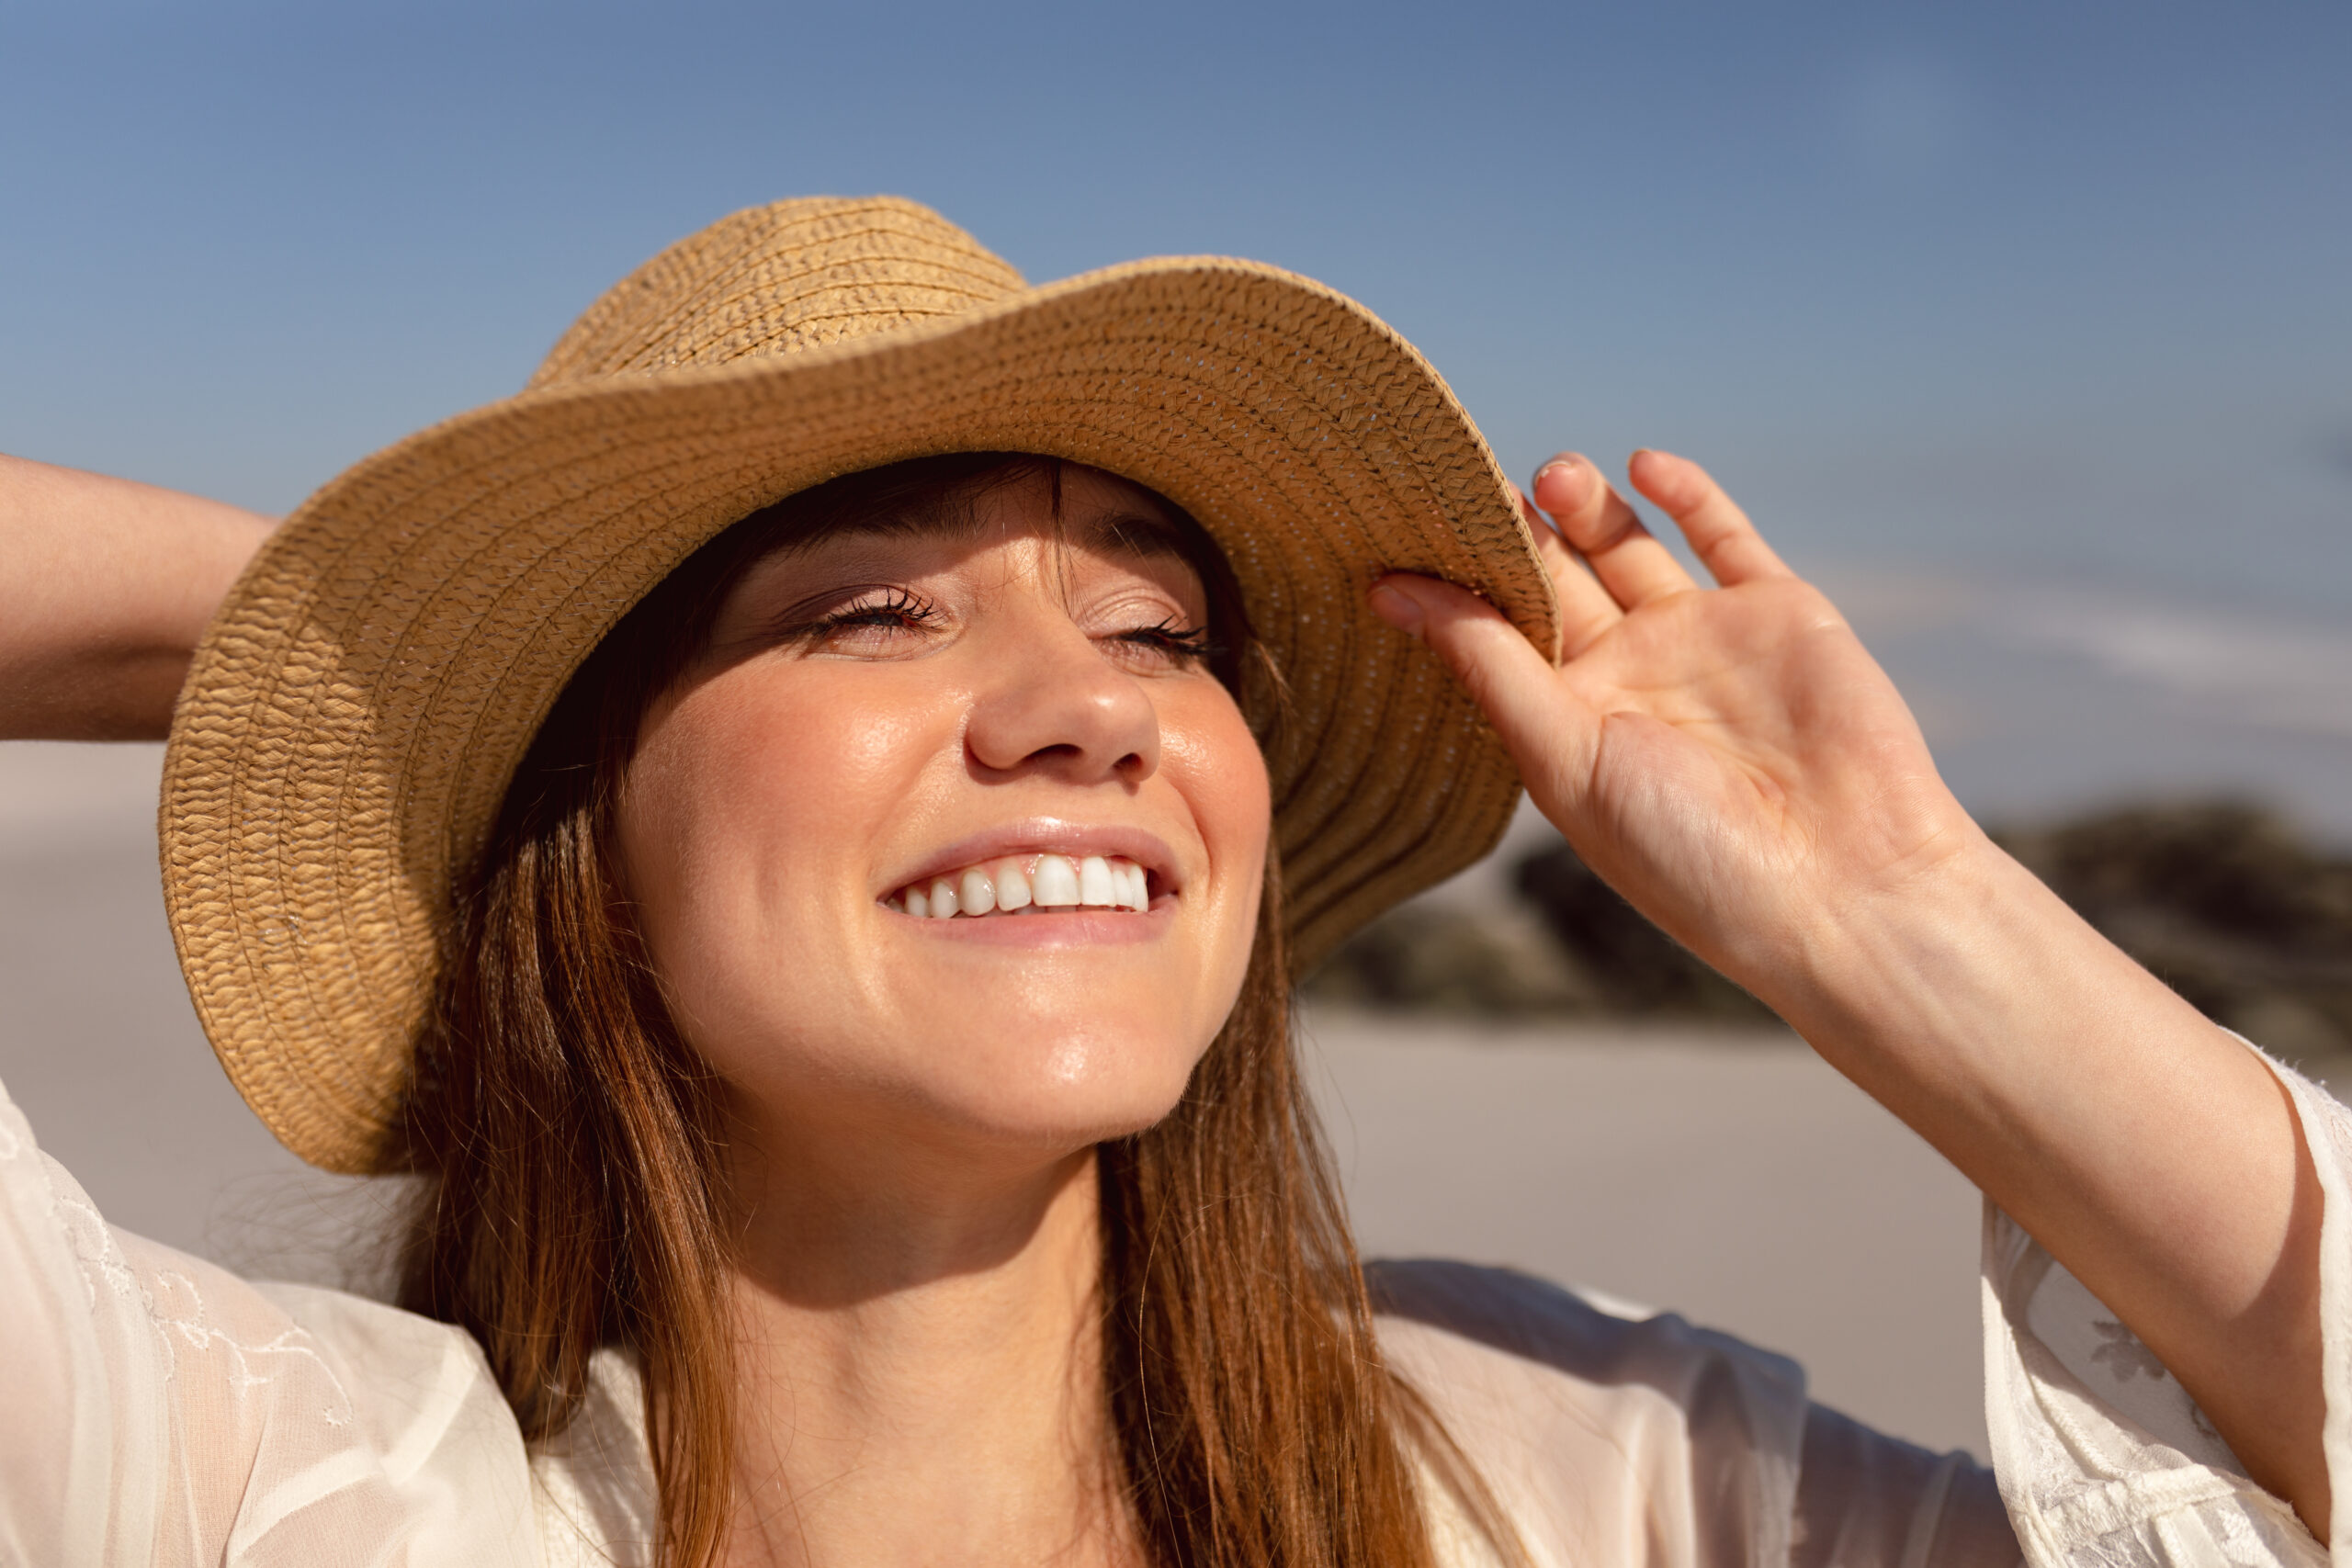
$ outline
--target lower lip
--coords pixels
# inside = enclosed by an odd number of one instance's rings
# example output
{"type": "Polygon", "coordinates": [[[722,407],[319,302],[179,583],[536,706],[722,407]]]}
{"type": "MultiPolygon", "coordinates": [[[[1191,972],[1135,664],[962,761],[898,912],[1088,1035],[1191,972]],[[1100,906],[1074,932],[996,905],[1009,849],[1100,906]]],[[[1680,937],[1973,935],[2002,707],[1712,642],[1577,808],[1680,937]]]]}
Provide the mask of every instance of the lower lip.
{"type": "Polygon", "coordinates": [[[922,934],[956,942],[1039,949],[1125,944],[1156,940],[1172,925],[1175,899],[1164,895],[1148,910],[1071,909],[1042,913],[933,919],[886,908],[896,923],[918,929],[922,934]]]}

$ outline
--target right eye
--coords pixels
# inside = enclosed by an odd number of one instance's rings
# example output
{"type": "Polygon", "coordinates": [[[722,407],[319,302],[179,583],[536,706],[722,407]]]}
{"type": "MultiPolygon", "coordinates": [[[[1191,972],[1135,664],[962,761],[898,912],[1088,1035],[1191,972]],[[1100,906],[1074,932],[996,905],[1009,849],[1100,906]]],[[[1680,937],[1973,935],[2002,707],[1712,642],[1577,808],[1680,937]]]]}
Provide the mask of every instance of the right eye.
{"type": "Polygon", "coordinates": [[[933,604],[905,589],[892,588],[859,595],[839,607],[788,629],[788,636],[820,649],[850,653],[876,653],[891,651],[935,626],[940,616],[933,604]]]}

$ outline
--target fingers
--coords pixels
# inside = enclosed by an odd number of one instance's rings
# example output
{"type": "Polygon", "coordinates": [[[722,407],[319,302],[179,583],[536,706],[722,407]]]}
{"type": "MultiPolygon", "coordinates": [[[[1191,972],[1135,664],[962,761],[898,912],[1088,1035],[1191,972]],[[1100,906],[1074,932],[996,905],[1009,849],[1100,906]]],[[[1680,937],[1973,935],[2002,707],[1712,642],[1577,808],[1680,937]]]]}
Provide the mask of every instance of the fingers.
{"type": "Polygon", "coordinates": [[[1628,467],[1634,487],[1673,518],[1693,550],[1718,583],[1726,587],[1744,581],[1793,575],[1760,536],[1751,521],[1699,464],[1666,452],[1646,449],[1635,452],[1628,467]]]}
{"type": "Polygon", "coordinates": [[[1513,491],[1552,581],[1562,618],[1564,657],[1575,658],[1624,615],[1622,608],[1527,495],[1513,485],[1513,491]]]}
{"type": "Polygon", "coordinates": [[[1630,506],[1586,459],[1575,454],[1561,454],[1538,469],[1532,488],[1534,502],[1552,516],[1568,543],[1581,555],[1617,604],[1630,610],[1666,595],[1692,590],[1696,585],[1667,547],[1652,536],[1630,506]]]}
{"type": "Polygon", "coordinates": [[[1430,578],[1397,574],[1380,579],[1370,592],[1370,607],[1391,624],[1425,642],[1442,658],[1496,728],[1530,787],[1555,799],[1581,793],[1575,782],[1588,778],[1599,732],[1599,715],[1567,691],[1551,663],[1495,607],[1463,588],[1430,578]]]}

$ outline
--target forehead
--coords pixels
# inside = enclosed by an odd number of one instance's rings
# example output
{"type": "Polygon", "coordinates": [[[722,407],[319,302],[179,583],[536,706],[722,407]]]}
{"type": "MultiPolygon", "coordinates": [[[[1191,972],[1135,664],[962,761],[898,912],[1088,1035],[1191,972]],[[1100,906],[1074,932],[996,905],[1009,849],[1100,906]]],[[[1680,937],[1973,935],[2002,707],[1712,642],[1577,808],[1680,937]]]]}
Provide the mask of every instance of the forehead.
{"type": "Polygon", "coordinates": [[[776,554],[797,556],[850,550],[890,540],[977,546],[1021,535],[1045,535],[1058,544],[1105,555],[1140,559],[1172,559],[1194,567],[1193,542],[1181,524],[1151,491],[1115,476],[1073,463],[1045,470],[1017,470],[964,486],[888,499],[836,515],[821,529],[783,545],[776,554]]]}

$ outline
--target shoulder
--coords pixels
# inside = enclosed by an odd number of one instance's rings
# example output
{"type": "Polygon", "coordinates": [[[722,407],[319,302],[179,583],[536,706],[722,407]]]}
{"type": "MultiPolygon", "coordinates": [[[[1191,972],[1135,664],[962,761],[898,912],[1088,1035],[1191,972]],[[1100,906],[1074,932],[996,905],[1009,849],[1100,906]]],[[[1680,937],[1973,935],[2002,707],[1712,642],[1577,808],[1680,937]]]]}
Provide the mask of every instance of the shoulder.
{"type": "Polygon", "coordinates": [[[344,1291],[288,1283],[250,1281],[216,1265],[129,1233],[110,1230],[107,1241],[119,1279],[149,1323],[185,1399],[217,1385],[232,1410],[282,1438],[289,1427],[318,1427],[334,1444],[404,1457],[395,1465],[411,1468],[442,1448],[520,1441],[517,1428],[476,1342],[460,1328],[344,1291]]]}
{"type": "Polygon", "coordinates": [[[609,1347],[596,1352],[591,1362],[588,1396],[565,1430],[534,1447],[533,1461],[545,1568],[645,1568],[658,1560],[659,1491],[647,1438],[642,1379],[632,1355],[609,1347]]]}
{"type": "Polygon", "coordinates": [[[347,1292],[270,1281],[249,1288],[284,1315],[291,1327],[348,1395],[357,1437],[380,1453],[405,1455],[420,1462],[434,1452],[494,1455],[503,1462],[522,1463],[520,1431],[476,1341],[461,1328],[347,1292]]]}
{"type": "Polygon", "coordinates": [[[1583,1561],[1603,1541],[1656,1565],[1767,1561],[1784,1545],[1807,1412],[1804,1374],[1794,1362],[1668,1314],[1654,1314],[1510,1270],[1434,1259],[1373,1263],[1367,1269],[1381,1347],[1393,1372],[1429,1409],[1443,1435],[1485,1484],[1538,1562],[1583,1561]],[[1728,1529],[1739,1542],[1703,1540],[1728,1529]]]}
{"type": "Polygon", "coordinates": [[[1476,1366],[1522,1378],[1548,1375],[1595,1390],[1641,1388],[1683,1409],[1713,1400],[1719,1385],[1736,1386],[1756,1397],[1784,1396],[1803,1405],[1804,1375],[1794,1361],[1717,1332],[1694,1326],[1677,1314],[1653,1312],[1589,1291],[1574,1291],[1512,1269],[1437,1259],[1376,1260],[1365,1269],[1383,1343],[1420,1359],[1435,1357],[1463,1368],[1476,1366]]]}
{"type": "Polygon", "coordinates": [[[527,1461],[519,1429],[474,1341],[460,1329],[339,1290],[247,1281],[216,1266],[121,1232],[114,1245],[166,1369],[160,1415],[174,1437],[161,1463],[184,1474],[194,1505],[188,1523],[198,1540],[324,1541],[352,1530],[403,1541],[413,1559],[523,1563],[536,1556],[527,1461]]]}
{"type": "Polygon", "coordinates": [[[496,1525],[521,1539],[528,1532],[544,1564],[651,1564],[659,1499],[644,1431],[641,1388],[633,1361],[615,1349],[595,1354],[587,1400],[563,1432],[528,1449],[475,1340],[455,1326],[342,1292],[271,1283],[254,1288],[280,1306],[359,1395],[354,1401],[356,1418],[370,1427],[367,1440],[402,1481],[441,1497],[453,1523],[479,1534],[496,1525]]]}
{"type": "Polygon", "coordinates": [[[0,1089],[0,1379],[12,1427],[56,1438],[24,1446],[0,1472],[0,1516],[34,1561],[65,1560],[95,1519],[119,1540],[154,1541],[161,1555],[195,1561],[266,1555],[322,1561],[351,1539],[402,1544],[410,1560],[491,1564],[535,1561],[526,1461],[519,1431],[477,1347],[461,1330],[342,1292],[252,1283],[220,1267],[109,1225],[71,1174],[41,1152],[19,1110],[0,1089]]]}

